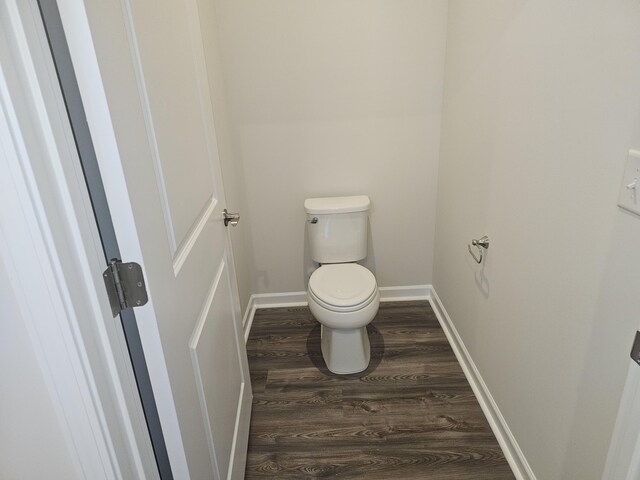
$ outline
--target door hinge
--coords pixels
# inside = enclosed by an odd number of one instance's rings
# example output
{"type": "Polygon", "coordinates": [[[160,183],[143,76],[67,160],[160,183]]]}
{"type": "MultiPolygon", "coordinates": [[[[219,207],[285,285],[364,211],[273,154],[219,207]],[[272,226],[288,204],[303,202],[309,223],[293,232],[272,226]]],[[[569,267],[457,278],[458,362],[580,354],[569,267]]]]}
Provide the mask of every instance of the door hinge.
{"type": "Polygon", "coordinates": [[[640,364],[640,331],[637,331],[635,337],[630,356],[636,363],[640,364]]]}
{"type": "Polygon", "coordinates": [[[108,295],[113,316],[116,317],[122,310],[143,305],[147,303],[148,299],[144,278],[141,266],[135,262],[125,263],[116,259],[112,259],[110,265],[103,273],[106,290],[108,295]]]}

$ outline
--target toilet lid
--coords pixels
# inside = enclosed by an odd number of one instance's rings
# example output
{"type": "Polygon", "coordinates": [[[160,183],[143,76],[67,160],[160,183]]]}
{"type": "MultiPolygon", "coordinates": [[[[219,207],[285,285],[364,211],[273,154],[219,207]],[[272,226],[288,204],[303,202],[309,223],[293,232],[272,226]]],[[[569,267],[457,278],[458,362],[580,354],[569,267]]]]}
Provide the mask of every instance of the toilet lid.
{"type": "Polygon", "coordinates": [[[309,283],[309,288],[317,298],[330,305],[337,307],[348,307],[362,304],[371,298],[377,287],[376,280],[373,274],[363,266],[353,263],[323,265],[312,273],[309,283]]]}

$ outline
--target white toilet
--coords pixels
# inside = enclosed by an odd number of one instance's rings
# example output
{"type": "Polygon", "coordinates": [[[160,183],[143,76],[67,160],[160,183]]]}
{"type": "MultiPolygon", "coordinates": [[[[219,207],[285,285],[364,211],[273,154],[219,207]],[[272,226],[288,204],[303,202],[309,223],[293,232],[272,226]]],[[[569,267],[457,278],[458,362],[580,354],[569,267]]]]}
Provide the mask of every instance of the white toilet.
{"type": "Polygon", "coordinates": [[[321,324],[321,345],[323,357],[329,370],[337,374],[350,374],[360,372],[367,368],[370,358],[370,345],[366,327],[374,318],[379,308],[380,296],[375,277],[369,270],[355,262],[367,257],[367,230],[370,201],[368,196],[349,196],[306,199],[304,205],[307,216],[307,227],[311,258],[321,265],[310,277],[307,293],[309,307],[313,315],[321,324]]]}

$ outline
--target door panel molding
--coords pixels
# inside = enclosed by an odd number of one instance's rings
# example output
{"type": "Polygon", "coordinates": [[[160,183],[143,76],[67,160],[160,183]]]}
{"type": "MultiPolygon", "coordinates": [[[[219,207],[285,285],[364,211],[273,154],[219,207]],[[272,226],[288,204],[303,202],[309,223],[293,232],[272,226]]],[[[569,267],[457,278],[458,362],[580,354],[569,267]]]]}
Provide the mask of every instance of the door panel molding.
{"type": "Polygon", "coordinates": [[[207,426],[206,431],[209,450],[213,470],[219,479],[220,477],[220,471],[215,453],[213,433],[210,427],[210,416],[207,406],[205,390],[202,378],[203,373],[198,356],[197,350],[203,331],[204,327],[209,315],[213,301],[221,279],[225,265],[223,262],[219,268],[214,278],[201,313],[195,327],[189,343],[191,358],[197,386],[201,411],[205,425],[207,426]]]}
{"type": "Polygon", "coordinates": [[[182,267],[186,261],[197,242],[201,237],[201,235],[206,225],[214,211],[218,201],[212,196],[199,216],[198,220],[189,232],[183,242],[178,248],[173,258],[173,265],[174,275],[177,277],[182,267]]]}
{"type": "MultiPolygon", "coordinates": [[[[209,166],[211,186],[208,199],[199,207],[190,206],[191,210],[198,212],[190,222],[190,226],[182,233],[176,231],[176,212],[172,209],[172,205],[160,147],[156,134],[156,128],[150,96],[146,85],[147,81],[144,70],[144,64],[136,31],[133,8],[130,0],[122,0],[125,16],[125,21],[137,84],[141,100],[151,154],[164,217],[169,247],[174,263],[174,274],[178,274],[210,215],[219,196],[220,186],[214,171],[213,160],[218,158],[218,153],[206,68],[197,15],[197,6],[193,1],[183,0],[186,20],[189,28],[190,52],[197,87],[198,105],[204,127],[203,132],[207,147],[207,159],[209,166]]],[[[170,159],[174,161],[183,159],[170,159]]]]}
{"type": "Polygon", "coordinates": [[[246,387],[246,382],[249,379],[242,383],[238,402],[237,413],[235,421],[234,432],[230,457],[233,463],[229,466],[228,479],[243,479],[245,474],[248,447],[246,443],[241,443],[241,432],[246,431],[249,429],[251,415],[250,414],[252,402],[252,395],[246,387]]]}
{"type": "MultiPolygon", "coordinates": [[[[237,412],[234,424],[234,431],[230,456],[232,462],[229,466],[227,479],[243,479],[245,475],[246,462],[248,449],[248,444],[243,437],[243,432],[248,432],[250,425],[252,402],[253,397],[249,372],[244,367],[242,358],[238,357],[239,366],[242,376],[241,388],[238,401],[237,412]]],[[[237,351],[243,351],[246,345],[244,336],[237,292],[232,286],[236,281],[233,268],[228,270],[227,280],[233,303],[238,305],[232,309],[234,333],[237,351]]],[[[228,264],[233,262],[233,258],[226,257],[225,260],[228,264]]]]}
{"type": "Polygon", "coordinates": [[[146,131],[158,187],[165,224],[170,250],[172,255],[175,253],[177,246],[167,191],[163,186],[166,184],[162,167],[158,143],[156,138],[153,118],[151,112],[149,97],[146,87],[144,72],[142,66],[141,58],[133,21],[133,15],[129,0],[123,0],[122,3],[124,12],[125,26],[128,37],[133,63],[133,67],[136,78],[138,90],[142,105],[142,110],[146,126],[146,131]]]}
{"type": "MultiPolygon", "coordinates": [[[[207,436],[212,465],[219,478],[227,478],[237,433],[238,420],[241,416],[243,395],[246,379],[242,370],[242,363],[237,346],[238,327],[234,317],[233,308],[217,312],[211,308],[215,305],[232,305],[231,287],[227,262],[223,259],[220,264],[189,342],[190,353],[197,386],[200,405],[207,436]],[[225,427],[228,431],[222,438],[234,438],[230,445],[215,445],[216,433],[212,425],[212,416],[227,417],[227,412],[212,412],[209,403],[216,394],[211,388],[224,383],[226,392],[237,389],[237,403],[229,406],[236,414],[231,425],[228,419],[225,427]],[[224,352],[231,349],[234,353],[224,352]],[[225,364],[225,359],[230,361],[225,364]]],[[[222,423],[218,419],[218,426],[222,423]]]]}
{"type": "MultiPolygon", "coordinates": [[[[226,478],[231,451],[241,454],[246,450],[251,393],[244,342],[237,342],[239,309],[228,231],[221,220],[224,197],[211,105],[208,94],[208,83],[202,50],[197,12],[190,0],[155,2],[148,0],[105,2],[98,0],[59,0],[62,17],[87,114],[87,122],[96,141],[96,152],[122,256],[143,266],[149,290],[149,302],[136,311],[141,339],[174,478],[213,478],[211,446],[213,442],[218,461],[225,457],[227,465],[217,462],[226,478]],[[172,194],[186,191],[178,212],[182,217],[172,219],[173,247],[167,248],[167,212],[174,218],[172,194]],[[218,350],[212,330],[220,316],[226,322],[220,327],[226,342],[218,350]],[[202,181],[193,195],[187,190],[191,176],[212,179],[212,190],[202,181]],[[204,323],[194,351],[189,344],[199,320],[204,323]],[[138,59],[132,51],[133,24],[139,32],[138,59]],[[155,160],[147,133],[149,128],[155,129],[155,160]],[[164,70],[178,72],[169,79],[152,76],[164,70]],[[244,381],[241,418],[238,422],[238,398],[244,381]],[[158,185],[157,164],[162,167],[163,185],[158,185]],[[160,204],[163,188],[166,195],[165,211],[160,204]],[[140,83],[144,82],[147,99],[142,98],[140,83]],[[191,162],[180,162],[194,154],[199,155],[191,162]],[[234,390],[224,390],[227,383],[235,385],[234,390]],[[203,410],[209,414],[208,422],[203,421],[203,410]],[[217,361],[204,362],[204,355],[217,361]],[[165,23],[175,31],[167,33],[165,23]],[[237,373],[232,379],[225,371],[237,373]],[[233,441],[239,446],[230,451],[233,441]],[[207,408],[203,409],[203,391],[207,408]],[[176,25],[170,25],[177,14],[176,25]]],[[[242,472],[235,468],[247,460],[233,458],[234,478],[242,478],[242,472]]]]}

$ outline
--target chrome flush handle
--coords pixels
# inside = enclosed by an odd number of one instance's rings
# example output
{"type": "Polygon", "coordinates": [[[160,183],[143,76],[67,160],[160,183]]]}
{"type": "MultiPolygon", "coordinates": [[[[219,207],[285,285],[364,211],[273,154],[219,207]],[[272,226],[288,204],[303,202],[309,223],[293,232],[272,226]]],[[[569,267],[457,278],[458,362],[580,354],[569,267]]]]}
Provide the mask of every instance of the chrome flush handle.
{"type": "Polygon", "coordinates": [[[226,210],[228,209],[224,209],[223,211],[224,219],[224,225],[226,226],[230,225],[234,227],[239,223],[240,219],[240,214],[236,212],[237,213],[231,213],[226,210]]]}

